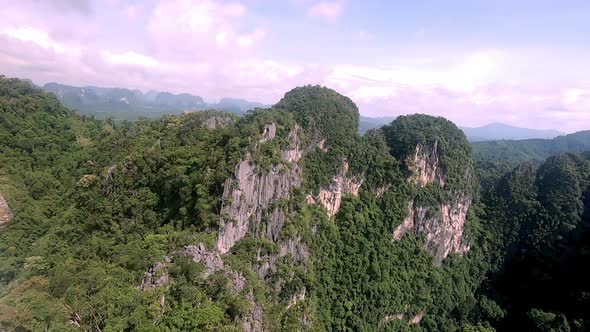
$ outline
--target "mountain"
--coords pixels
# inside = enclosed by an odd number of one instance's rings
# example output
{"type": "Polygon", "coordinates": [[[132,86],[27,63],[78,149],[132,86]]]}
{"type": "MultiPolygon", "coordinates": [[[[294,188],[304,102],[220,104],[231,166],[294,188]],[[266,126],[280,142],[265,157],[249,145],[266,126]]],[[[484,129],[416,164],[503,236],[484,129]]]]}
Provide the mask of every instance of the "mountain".
{"type": "Polygon", "coordinates": [[[267,108],[271,106],[260,103],[256,102],[251,102],[243,99],[227,98],[223,98],[217,103],[212,105],[211,108],[237,114],[243,114],[247,111],[257,108],[267,108]]]}
{"type": "Polygon", "coordinates": [[[549,139],[565,134],[554,130],[539,130],[515,127],[499,123],[493,123],[485,126],[473,128],[465,127],[461,128],[471,142],[501,140],[512,140],[535,139],[549,139]]]}
{"type": "MultiPolygon", "coordinates": [[[[485,126],[473,128],[467,127],[460,127],[467,137],[470,142],[504,140],[541,139],[550,139],[564,134],[554,130],[539,130],[515,127],[499,123],[493,123],[485,126]]],[[[374,118],[360,116],[360,129],[362,134],[371,129],[379,128],[393,121],[396,117],[381,117],[374,118]]]]}
{"type": "Polygon", "coordinates": [[[441,117],[422,115],[400,116],[385,126],[359,135],[360,115],[354,101],[326,87],[305,86],[292,89],[272,108],[256,109],[241,116],[217,111],[200,111],[132,122],[118,122],[79,115],[63,106],[53,94],[45,93],[22,81],[0,77],[0,261],[0,325],[2,330],[93,331],[376,331],[585,331],[590,324],[587,275],[580,267],[590,263],[587,247],[590,221],[590,162],[587,153],[555,155],[543,162],[503,165],[475,163],[472,146],[457,125],[441,117]]]}
{"type": "Polygon", "coordinates": [[[246,111],[259,107],[267,107],[262,104],[239,99],[223,98],[219,103],[211,104],[205,103],[201,97],[185,93],[177,95],[167,92],[150,91],[144,95],[141,91],[121,88],[102,88],[90,86],[82,87],[69,86],[56,83],[49,83],[43,86],[43,90],[54,94],[65,105],[87,115],[93,115],[100,119],[111,118],[118,120],[135,120],[141,117],[155,118],[167,114],[179,114],[188,110],[215,109],[243,115],[246,111]]]}
{"type": "Polygon", "coordinates": [[[390,123],[394,120],[395,120],[395,117],[368,117],[360,116],[360,126],[359,124],[361,134],[363,134],[369,130],[372,129],[381,128],[381,127],[390,123]]]}
{"type": "Polygon", "coordinates": [[[475,155],[477,160],[488,161],[521,162],[526,161],[542,161],[551,156],[567,153],[581,153],[586,151],[590,151],[590,131],[583,131],[550,139],[509,140],[482,142],[473,143],[475,155]]]}

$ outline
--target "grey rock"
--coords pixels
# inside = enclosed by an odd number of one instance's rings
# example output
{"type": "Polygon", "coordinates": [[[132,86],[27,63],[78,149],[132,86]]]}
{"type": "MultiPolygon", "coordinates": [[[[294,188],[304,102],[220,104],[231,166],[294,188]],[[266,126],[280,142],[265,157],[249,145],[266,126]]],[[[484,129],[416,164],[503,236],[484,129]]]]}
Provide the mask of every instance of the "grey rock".
{"type": "MultiPolygon", "coordinates": [[[[470,250],[470,244],[463,239],[464,228],[468,212],[473,199],[471,195],[464,191],[449,192],[452,200],[433,206],[418,206],[412,199],[408,204],[408,217],[393,231],[393,240],[399,240],[406,234],[411,232],[417,235],[426,235],[425,250],[434,256],[434,264],[439,265],[451,253],[462,255],[470,250]]],[[[436,183],[444,188],[446,183],[446,177],[440,164],[440,159],[438,155],[438,145],[436,141],[433,147],[427,148],[417,144],[415,157],[410,162],[413,173],[409,180],[417,186],[422,187],[432,183],[436,183]]],[[[469,183],[473,180],[473,170],[469,168],[464,171],[464,180],[469,183]]]]}
{"type": "Polygon", "coordinates": [[[314,204],[318,202],[325,208],[329,217],[335,216],[338,212],[342,202],[343,195],[347,194],[351,194],[358,196],[360,187],[362,186],[363,180],[358,178],[355,176],[349,177],[347,176],[349,165],[345,159],[342,169],[337,175],[333,177],[332,182],[327,188],[321,188],[317,198],[310,195],[307,198],[308,204],[314,204]]]}
{"type": "Polygon", "coordinates": [[[411,168],[414,174],[410,177],[410,181],[419,186],[424,188],[427,184],[436,182],[443,187],[446,183],[446,178],[440,163],[438,148],[438,141],[435,141],[434,146],[430,149],[420,144],[416,146],[414,158],[411,163],[411,168]]]}
{"type": "Polygon", "coordinates": [[[263,143],[271,140],[275,138],[277,130],[277,126],[276,123],[272,122],[273,123],[267,124],[263,127],[263,129],[259,143],[263,143]]]}
{"type": "Polygon", "coordinates": [[[12,220],[14,216],[5,199],[4,198],[0,192],[0,227],[9,224],[12,220]]]}
{"type": "Polygon", "coordinates": [[[210,129],[214,129],[223,128],[227,126],[231,123],[232,119],[231,117],[227,116],[214,116],[207,118],[203,124],[206,128],[210,129]]]}
{"type": "Polygon", "coordinates": [[[270,238],[276,238],[285,220],[284,214],[275,210],[268,211],[269,207],[281,199],[288,199],[293,188],[301,185],[301,168],[297,163],[293,163],[301,153],[299,147],[299,139],[296,133],[299,128],[295,128],[289,135],[291,147],[282,153],[284,163],[275,164],[266,174],[259,173],[249,154],[237,165],[234,178],[227,179],[224,186],[223,201],[221,212],[221,229],[217,242],[217,249],[222,253],[228,252],[230,248],[250,231],[255,231],[263,220],[263,216],[269,216],[266,227],[270,238]]]}
{"type": "Polygon", "coordinates": [[[267,331],[264,325],[264,311],[263,306],[256,302],[254,296],[252,292],[250,292],[247,297],[252,303],[250,310],[242,317],[242,327],[245,332],[263,331],[267,331]]]}

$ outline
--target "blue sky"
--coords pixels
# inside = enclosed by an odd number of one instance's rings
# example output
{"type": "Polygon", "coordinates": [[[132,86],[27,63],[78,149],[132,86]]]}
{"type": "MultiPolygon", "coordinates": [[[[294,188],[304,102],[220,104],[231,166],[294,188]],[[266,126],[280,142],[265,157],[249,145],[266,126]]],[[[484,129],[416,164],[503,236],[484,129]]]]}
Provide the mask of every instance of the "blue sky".
{"type": "Polygon", "coordinates": [[[446,0],[432,1],[266,0],[219,1],[213,0],[44,0],[10,0],[3,2],[0,19],[0,74],[28,78],[39,84],[54,81],[75,85],[115,86],[176,92],[189,92],[213,100],[228,96],[270,103],[278,101],[287,90],[303,84],[321,84],[332,88],[352,98],[366,116],[395,116],[400,114],[423,113],[444,116],[461,125],[474,126],[495,122],[542,129],[553,128],[568,132],[590,128],[590,19],[590,1],[488,1],[446,0]]]}

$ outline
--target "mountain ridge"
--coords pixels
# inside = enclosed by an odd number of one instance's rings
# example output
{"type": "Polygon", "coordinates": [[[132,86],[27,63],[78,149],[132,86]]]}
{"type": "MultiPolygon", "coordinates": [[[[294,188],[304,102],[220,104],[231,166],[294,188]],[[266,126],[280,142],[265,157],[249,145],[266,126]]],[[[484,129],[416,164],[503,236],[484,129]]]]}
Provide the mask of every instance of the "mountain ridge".
{"type": "Polygon", "coordinates": [[[261,103],[248,101],[243,99],[229,98],[222,98],[218,103],[206,103],[202,97],[186,93],[172,94],[174,93],[151,90],[145,93],[137,89],[117,88],[118,87],[109,88],[90,86],[79,87],[51,82],[41,87],[42,91],[53,93],[63,103],[70,108],[78,110],[81,114],[94,115],[101,119],[109,117],[116,119],[135,120],[140,117],[156,117],[168,114],[179,114],[185,111],[215,109],[237,114],[243,114],[250,109],[263,108],[270,106],[261,103]]]}

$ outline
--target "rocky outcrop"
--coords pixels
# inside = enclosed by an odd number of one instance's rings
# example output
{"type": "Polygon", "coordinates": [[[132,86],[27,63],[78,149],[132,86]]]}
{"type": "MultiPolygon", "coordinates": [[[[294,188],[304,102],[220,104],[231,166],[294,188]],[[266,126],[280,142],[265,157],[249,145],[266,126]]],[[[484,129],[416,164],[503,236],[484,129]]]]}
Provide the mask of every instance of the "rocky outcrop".
{"type": "Polygon", "coordinates": [[[232,119],[228,116],[211,116],[205,120],[203,124],[206,128],[210,129],[214,129],[223,128],[227,126],[231,123],[232,119]]]}
{"type": "Polygon", "coordinates": [[[382,198],[385,193],[392,187],[390,186],[392,185],[389,184],[379,187],[375,190],[375,194],[376,198],[382,198]]]}
{"type": "Polygon", "coordinates": [[[335,216],[339,211],[342,201],[343,194],[351,194],[358,196],[360,188],[363,182],[363,180],[356,177],[357,176],[348,177],[347,174],[349,169],[349,165],[347,161],[345,161],[342,170],[332,179],[332,183],[326,188],[321,188],[317,197],[315,197],[308,195],[307,200],[308,204],[320,203],[327,211],[329,217],[335,216]]]}
{"type": "Polygon", "coordinates": [[[12,221],[13,217],[13,214],[2,194],[0,192],[0,227],[1,227],[8,224],[12,221]]]}
{"type": "Polygon", "coordinates": [[[207,251],[203,243],[199,243],[198,245],[189,245],[180,250],[173,253],[165,257],[162,261],[151,267],[149,271],[145,273],[140,289],[143,290],[156,287],[167,284],[169,281],[169,277],[166,268],[177,256],[188,256],[193,262],[203,264],[205,269],[200,276],[205,279],[216,272],[224,269],[224,263],[219,253],[212,251],[207,251]]]}
{"type": "Polygon", "coordinates": [[[308,263],[310,256],[307,246],[298,235],[282,241],[280,244],[278,253],[273,254],[261,255],[260,250],[257,255],[257,264],[254,269],[257,274],[264,280],[270,272],[277,272],[279,259],[286,257],[289,257],[290,261],[294,263],[308,263]]]}
{"type": "Polygon", "coordinates": [[[166,268],[172,261],[174,255],[169,255],[164,258],[162,262],[158,262],[157,264],[153,266],[145,273],[140,286],[139,285],[139,289],[143,291],[149,289],[169,284],[169,276],[166,268]]]}
{"type": "Polygon", "coordinates": [[[241,320],[242,329],[246,332],[251,332],[266,331],[264,324],[264,309],[262,305],[255,301],[254,294],[251,292],[249,292],[246,297],[252,304],[250,308],[241,320]]]}
{"type": "Polygon", "coordinates": [[[305,300],[306,294],[306,290],[304,287],[300,292],[292,296],[290,300],[288,306],[287,304],[287,309],[289,309],[293,307],[300,302],[304,300],[305,300]]]}
{"type": "MultiPolygon", "coordinates": [[[[158,263],[145,273],[141,284],[139,288],[143,291],[148,289],[167,285],[170,281],[167,268],[172,263],[176,257],[181,256],[189,257],[193,262],[202,264],[205,268],[199,277],[206,279],[213,274],[220,271],[229,279],[234,291],[240,293],[247,290],[248,283],[245,277],[239,272],[233,269],[225,267],[223,259],[217,251],[207,251],[203,243],[196,245],[189,245],[178,251],[164,258],[164,261],[158,263]]],[[[262,305],[256,301],[252,288],[246,293],[246,299],[252,303],[249,308],[240,319],[241,324],[244,331],[264,331],[264,309],[262,305]]],[[[166,305],[164,295],[159,303],[163,311],[166,305]]]]}
{"type": "Polygon", "coordinates": [[[417,235],[426,235],[425,249],[434,256],[436,264],[440,264],[449,254],[454,253],[461,255],[469,251],[470,245],[464,241],[463,236],[464,227],[466,220],[468,210],[471,204],[471,198],[466,196],[457,197],[454,203],[448,203],[437,206],[424,207],[415,205],[413,201],[410,202],[408,207],[409,211],[408,217],[393,231],[393,240],[399,240],[406,234],[411,232],[417,235]]]}
{"type": "Polygon", "coordinates": [[[433,147],[429,149],[425,147],[421,144],[417,144],[413,160],[410,160],[410,170],[412,171],[412,175],[409,180],[416,185],[420,187],[424,187],[431,183],[437,183],[441,186],[444,187],[446,183],[446,179],[440,162],[440,158],[438,148],[438,141],[435,141],[433,147]]]}
{"type": "MultiPolygon", "coordinates": [[[[422,320],[425,314],[425,311],[422,311],[417,314],[413,316],[408,316],[408,314],[401,313],[388,315],[384,317],[381,321],[380,325],[389,323],[390,322],[400,320],[405,320],[407,319],[408,324],[413,325],[418,325],[422,320]]],[[[406,309],[410,306],[406,305],[406,309]]]]}
{"type": "Polygon", "coordinates": [[[317,145],[319,149],[320,149],[324,152],[328,152],[329,151],[329,147],[326,144],[326,139],[322,139],[318,144],[319,145],[317,145]]]}
{"type": "MultiPolygon", "coordinates": [[[[254,231],[258,229],[266,229],[268,237],[276,240],[286,217],[284,212],[277,208],[268,210],[270,206],[282,199],[288,199],[293,188],[301,185],[301,168],[297,163],[302,155],[296,126],[288,136],[290,143],[289,148],[282,152],[283,163],[273,165],[268,173],[260,173],[253,162],[250,153],[237,165],[234,177],[226,180],[224,188],[223,201],[221,212],[221,228],[217,242],[217,249],[222,253],[228,252],[230,248],[250,231],[254,231]],[[266,227],[260,227],[264,216],[268,218],[266,227]]],[[[264,142],[273,138],[276,132],[276,125],[266,126],[263,133],[264,142]]]]}
{"type": "Polygon", "coordinates": [[[263,127],[263,129],[259,143],[263,143],[273,139],[275,138],[277,130],[277,126],[276,123],[272,122],[273,123],[267,124],[263,127]]]}

